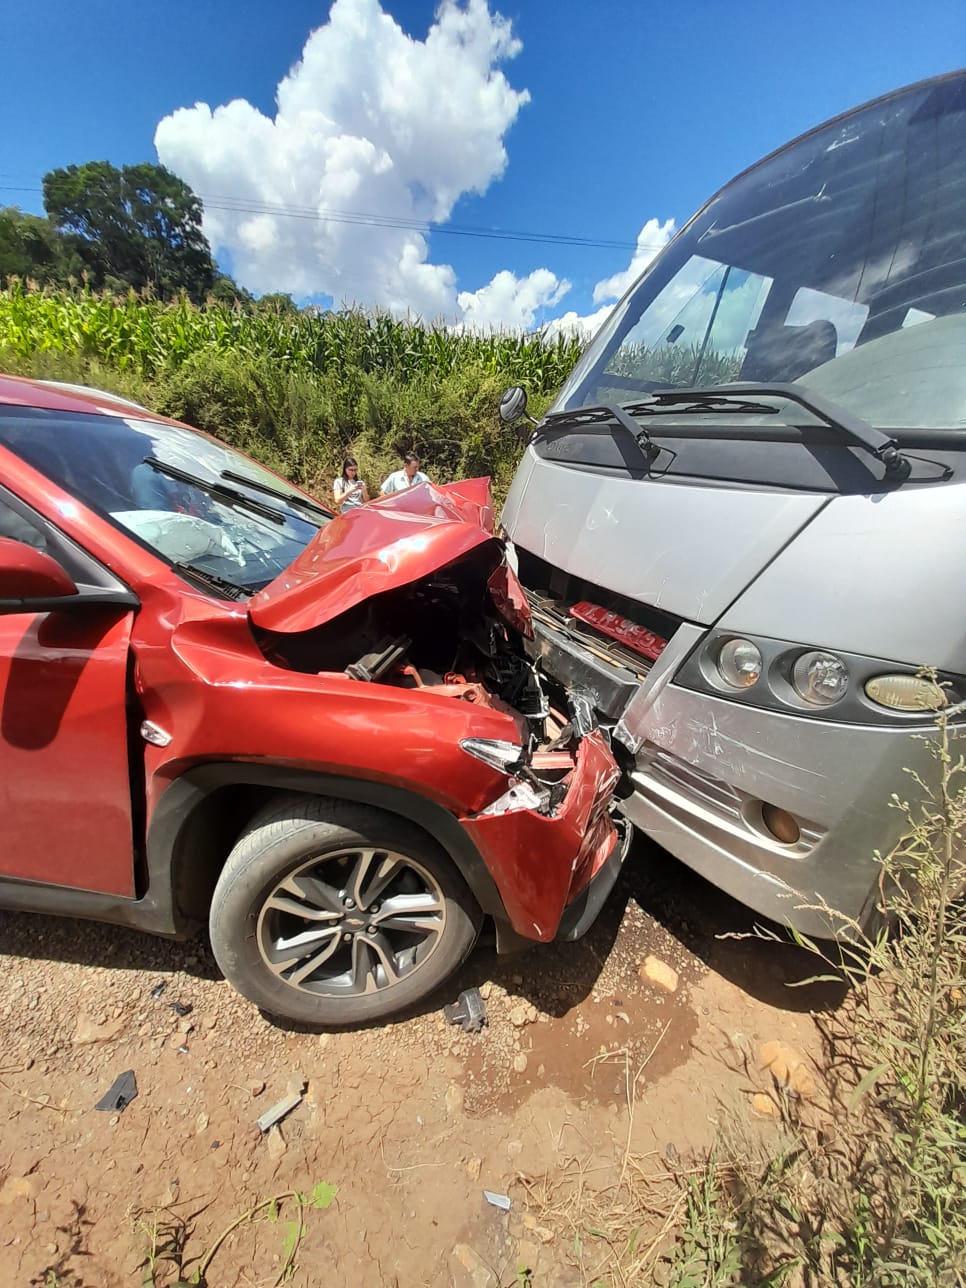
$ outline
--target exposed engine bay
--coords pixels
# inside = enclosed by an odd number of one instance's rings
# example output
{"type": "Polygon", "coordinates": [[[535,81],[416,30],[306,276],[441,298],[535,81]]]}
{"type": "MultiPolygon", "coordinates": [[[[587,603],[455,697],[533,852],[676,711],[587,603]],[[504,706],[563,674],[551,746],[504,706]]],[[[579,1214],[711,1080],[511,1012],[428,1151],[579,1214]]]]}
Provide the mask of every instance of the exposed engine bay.
{"type": "Polygon", "coordinates": [[[517,584],[503,561],[502,546],[490,541],[418,582],[369,597],[330,622],[296,635],[259,631],[260,645],[272,664],[307,673],[340,672],[362,684],[384,684],[497,709],[513,718],[523,753],[499,766],[512,776],[511,790],[489,809],[498,813],[531,808],[550,815],[565,796],[580,740],[596,727],[591,702],[579,694],[571,698],[527,655],[523,631],[529,629],[525,601],[515,606],[507,590],[517,584]]]}

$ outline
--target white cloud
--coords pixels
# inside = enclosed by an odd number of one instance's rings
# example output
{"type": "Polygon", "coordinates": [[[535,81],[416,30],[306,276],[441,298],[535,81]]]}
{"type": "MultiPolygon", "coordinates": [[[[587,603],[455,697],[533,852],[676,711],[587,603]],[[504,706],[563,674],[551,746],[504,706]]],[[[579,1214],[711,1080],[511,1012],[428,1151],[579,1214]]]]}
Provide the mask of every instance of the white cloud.
{"type": "Polygon", "coordinates": [[[424,42],[409,38],[376,0],[335,0],[327,23],[310,34],[299,61],[278,86],[276,115],[271,119],[243,99],[213,109],[203,103],[176,111],[159,122],[154,139],[159,159],[207,200],[204,228],[216,251],[229,251],[235,277],[250,290],[332,295],[336,302],[378,305],[396,312],[466,320],[475,325],[531,325],[536,309],[559,300],[568,286],[545,268],[520,279],[503,272],[478,291],[458,293],[452,267],[429,262],[427,240],[418,230],[360,223],[351,216],[370,211],[396,221],[446,221],[462,193],[481,193],[503,173],[507,160],[503,138],[530,94],[513,89],[498,66],[521,49],[508,21],[489,10],[487,0],[443,0],[424,42]],[[218,209],[219,197],[262,207],[261,212],[218,209]],[[265,207],[298,208],[305,218],[283,216],[265,207]],[[340,220],[317,218],[329,210],[348,213],[340,220]]]}
{"type": "Polygon", "coordinates": [[[670,241],[676,232],[675,220],[671,218],[660,223],[655,217],[647,220],[639,232],[635,250],[627,268],[597,283],[593,290],[593,302],[603,305],[591,314],[581,315],[574,311],[569,311],[547,325],[544,332],[549,336],[562,332],[576,333],[587,339],[593,336],[611,313],[614,301],[618,300],[670,241]]]}
{"type": "Polygon", "coordinates": [[[508,270],[499,271],[488,285],[474,292],[460,292],[457,297],[457,303],[467,326],[479,330],[503,328],[528,331],[533,329],[538,310],[555,306],[571,288],[567,279],[561,280],[547,268],[541,268],[520,279],[508,270]]]}
{"type": "Polygon", "coordinates": [[[668,219],[662,224],[652,217],[643,226],[638,234],[637,245],[630,263],[626,269],[596,284],[593,293],[594,303],[618,300],[630,286],[644,271],[660,251],[671,239],[676,231],[674,219],[668,219]]]}
{"type": "Polygon", "coordinates": [[[558,333],[576,333],[586,339],[590,339],[597,331],[609,315],[613,306],[608,304],[588,315],[581,315],[572,310],[549,322],[544,329],[544,334],[550,339],[558,333]]]}

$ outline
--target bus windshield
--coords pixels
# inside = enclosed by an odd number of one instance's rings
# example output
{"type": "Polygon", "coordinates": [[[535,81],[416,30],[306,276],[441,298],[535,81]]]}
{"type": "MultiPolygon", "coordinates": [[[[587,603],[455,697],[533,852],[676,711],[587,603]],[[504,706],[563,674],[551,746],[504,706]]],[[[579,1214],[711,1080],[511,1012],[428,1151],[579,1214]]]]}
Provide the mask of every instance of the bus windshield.
{"type": "Polygon", "coordinates": [[[639,401],[642,392],[678,387],[714,389],[738,382],[796,383],[882,429],[966,429],[966,73],[958,73],[895,93],[817,129],[747,171],[712,198],[621,301],[562,389],[553,411],[639,401]]]}

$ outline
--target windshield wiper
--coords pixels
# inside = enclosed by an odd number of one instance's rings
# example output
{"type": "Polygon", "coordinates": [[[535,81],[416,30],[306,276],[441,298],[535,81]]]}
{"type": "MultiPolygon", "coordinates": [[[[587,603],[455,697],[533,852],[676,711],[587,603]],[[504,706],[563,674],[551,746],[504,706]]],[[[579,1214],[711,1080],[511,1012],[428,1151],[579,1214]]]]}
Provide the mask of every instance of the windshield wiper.
{"type": "Polygon", "coordinates": [[[586,426],[615,425],[624,431],[624,438],[631,440],[640,464],[649,469],[655,457],[659,454],[661,449],[653,443],[647,431],[632,418],[633,407],[626,408],[609,404],[595,405],[547,414],[533,434],[536,438],[544,429],[579,429],[586,426]]]}
{"type": "Polygon", "coordinates": [[[837,404],[798,385],[761,382],[750,382],[715,388],[672,388],[655,390],[639,402],[625,405],[625,410],[635,416],[661,414],[669,408],[685,412],[775,413],[777,409],[748,399],[767,397],[779,398],[794,403],[816,416],[829,428],[846,436],[862,447],[882,463],[886,476],[897,481],[904,481],[911,474],[911,463],[900,451],[897,441],[837,404]]]}
{"type": "Polygon", "coordinates": [[[189,562],[177,562],[172,565],[174,569],[183,575],[199,583],[203,589],[211,591],[224,597],[237,601],[248,597],[248,591],[244,588],[229,580],[201,568],[189,562]]]}
{"type": "Polygon", "coordinates": [[[173,480],[199,489],[214,499],[234,508],[243,508],[278,525],[284,525],[286,521],[285,515],[278,509],[251,498],[234,488],[228,487],[223,484],[197,476],[161,461],[153,457],[146,457],[143,462],[159,473],[173,480]]]}
{"type": "Polygon", "coordinates": [[[250,489],[271,497],[292,506],[323,517],[329,519],[334,517],[333,512],[310,500],[293,493],[289,493],[252,479],[245,475],[229,470],[225,470],[220,472],[220,477],[231,482],[242,484],[250,489]]]}

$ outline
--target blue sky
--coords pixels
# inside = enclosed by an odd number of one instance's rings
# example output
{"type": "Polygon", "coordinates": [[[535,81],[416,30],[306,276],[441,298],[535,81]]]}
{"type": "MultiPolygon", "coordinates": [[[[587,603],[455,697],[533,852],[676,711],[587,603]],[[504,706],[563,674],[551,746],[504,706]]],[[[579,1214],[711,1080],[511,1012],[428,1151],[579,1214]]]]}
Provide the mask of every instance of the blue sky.
{"type": "Polygon", "coordinates": [[[418,310],[482,325],[535,325],[565,314],[594,315],[625,282],[637,238],[648,224],[638,265],[722,183],[766,152],[827,117],[887,90],[966,63],[966,5],[960,0],[814,0],[807,4],[690,0],[670,5],[628,0],[522,0],[501,4],[467,0],[470,10],[439,25],[435,4],[410,0],[350,1],[307,3],[302,0],[138,0],[137,4],[48,0],[43,4],[7,6],[3,21],[4,76],[0,82],[0,202],[40,211],[39,180],[48,168],[104,157],[117,164],[157,158],[157,152],[203,196],[245,200],[245,212],[208,211],[219,259],[255,291],[285,289],[300,297],[418,310]],[[570,235],[624,246],[575,246],[319,221],[320,207],[408,222],[437,217],[443,225],[570,235]],[[326,25],[286,95],[287,109],[276,122],[276,92],[314,30],[326,25]],[[214,109],[234,99],[251,105],[217,117],[178,111],[202,101],[214,109]]]}

